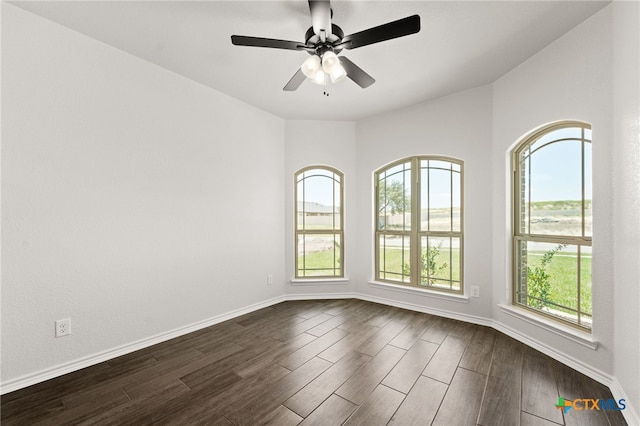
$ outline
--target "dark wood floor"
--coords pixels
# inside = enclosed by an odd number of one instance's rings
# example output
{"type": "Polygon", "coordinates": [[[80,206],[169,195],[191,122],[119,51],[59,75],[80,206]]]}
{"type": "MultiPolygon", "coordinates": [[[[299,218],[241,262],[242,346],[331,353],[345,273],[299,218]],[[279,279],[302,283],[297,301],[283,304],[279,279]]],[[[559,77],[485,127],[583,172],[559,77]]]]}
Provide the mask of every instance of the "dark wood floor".
{"type": "Polygon", "coordinates": [[[350,300],[286,302],[3,396],[1,404],[2,425],[112,424],[117,425],[160,424],[259,425],[430,425],[622,425],[626,422],[618,411],[571,411],[565,415],[554,407],[559,398],[612,398],[608,388],[505,335],[488,328],[364,301],[350,300]]]}

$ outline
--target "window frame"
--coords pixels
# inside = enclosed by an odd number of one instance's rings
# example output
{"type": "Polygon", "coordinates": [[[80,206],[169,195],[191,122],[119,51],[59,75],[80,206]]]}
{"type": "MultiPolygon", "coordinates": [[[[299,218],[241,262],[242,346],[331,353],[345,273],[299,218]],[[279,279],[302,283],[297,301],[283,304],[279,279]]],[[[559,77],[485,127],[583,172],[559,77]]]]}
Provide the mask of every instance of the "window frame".
{"type": "MultiPolygon", "coordinates": [[[[294,280],[307,280],[312,281],[338,279],[345,278],[344,257],[344,174],[339,170],[333,167],[324,165],[310,165],[298,170],[294,174],[294,261],[294,280]],[[311,170],[322,170],[333,174],[334,183],[337,175],[340,190],[339,199],[340,204],[338,213],[340,218],[338,228],[328,229],[300,229],[298,219],[299,212],[298,185],[300,181],[299,176],[311,170]],[[300,257],[298,243],[300,236],[313,235],[325,235],[327,234],[334,234],[334,240],[338,237],[340,242],[339,253],[339,274],[329,275],[301,275],[300,271],[306,271],[307,268],[299,268],[300,257]]],[[[303,204],[307,200],[302,200],[303,204]]],[[[335,201],[335,193],[333,198],[335,201]]],[[[330,269],[336,269],[335,267],[330,269]]]]}
{"type": "MultiPolygon", "coordinates": [[[[373,175],[374,183],[374,276],[376,281],[403,286],[424,291],[431,291],[457,295],[464,295],[464,161],[455,157],[436,155],[423,155],[403,158],[387,164],[375,171],[373,175]],[[421,177],[422,161],[440,161],[456,164],[459,168],[459,190],[460,204],[459,231],[438,231],[422,230],[421,225],[421,194],[423,183],[421,177]],[[380,193],[379,189],[380,175],[393,168],[409,162],[411,197],[409,209],[403,210],[411,215],[410,230],[396,230],[380,229],[379,223],[380,203],[380,193]],[[438,286],[421,284],[421,271],[422,243],[422,237],[459,238],[459,259],[458,263],[459,271],[459,289],[453,289],[453,271],[450,272],[450,288],[438,286]],[[380,263],[381,257],[380,237],[384,235],[391,235],[409,237],[409,258],[410,272],[407,276],[409,281],[404,280],[404,273],[402,281],[384,278],[380,263]]],[[[454,192],[451,186],[451,197],[454,192]]],[[[451,208],[453,213],[453,204],[451,208]]]]}
{"type": "MultiPolygon", "coordinates": [[[[581,247],[587,247],[592,248],[592,231],[588,237],[585,232],[586,212],[585,185],[585,174],[586,167],[592,167],[592,164],[586,164],[584,144],[588,143],[592,144],[592,139],[585,138],[585,130],[592,131],[592,125],[586,122],[571,120],[563,120],[543,126],[530,133],[521,139],[512,150],[511,160],[512,186],[511,218],[512,222],[512,254],[511,258],[512,269],[511,302],[513,306],[554,321],[586,332],[591,333],[592,327],[583,324],[581,317],[584,313],[581,308],[581,247]],[[522,171],[519,159],[521,154],[543,137],[555,131],[569,128],[581,128],[581,159],[581,236],[531,233],[531,221],[530,206],[527,216],[529,220],[528,232],[523,232],[521,226],[523,206],[522,171]],[[532,242],[573,245],[578,248],[576,256],[577,274],[577,308],[576,313],[577,321],[572,321],[531,306],[518,300],[523,297],[518,290],[522,286],[521,279],[520,242],[532,242]]],[[[541,149],[551,144],[569,140],[577,140],[574,138],[550,140],[535,150],[541,149]]],[[[593,325],[593,309],[591,309],[591,321],[593,325]]],[[[566,309],[571,309],[570,307],[562,306],[566,309]]],[[[529,297],[526,293],[524,297],[529,297]]],[[[532,192],[528,189],[528,193],[532,192]]]]}

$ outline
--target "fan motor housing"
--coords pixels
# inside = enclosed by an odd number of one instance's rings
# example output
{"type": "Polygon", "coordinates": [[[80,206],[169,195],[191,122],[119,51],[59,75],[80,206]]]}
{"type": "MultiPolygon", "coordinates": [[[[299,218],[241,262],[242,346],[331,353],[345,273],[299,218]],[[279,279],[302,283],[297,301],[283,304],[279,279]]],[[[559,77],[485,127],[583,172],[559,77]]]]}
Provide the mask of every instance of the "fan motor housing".
{"type": "Polygon", "coordinates": [[[322,53],[325,51],[330,50],[337,54],[343,50],[342,47],[334,49],[334,45],[339,44],[342,40],[344,36],[343,30],[337,25],[332,23],[332,36],[323,43],[322,43],[319,36],[315,34],[313,27],[310,27],[305,34],[305,45],[314,45],[315,51],[307,51],[311,55],[322,53]]]}

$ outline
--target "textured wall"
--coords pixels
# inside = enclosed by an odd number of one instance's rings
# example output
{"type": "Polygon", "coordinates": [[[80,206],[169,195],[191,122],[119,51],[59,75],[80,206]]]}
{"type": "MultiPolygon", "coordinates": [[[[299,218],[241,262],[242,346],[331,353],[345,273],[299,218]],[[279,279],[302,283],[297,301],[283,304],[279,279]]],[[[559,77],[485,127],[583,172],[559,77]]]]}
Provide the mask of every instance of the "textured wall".
{"type": "Polygon", "coordinates": [[[284,278],[283,241],[283,207],[284,121],[170,72],[4,3],[2,29],[2,144],[2,378],[3,382],[251,305],[282,294],[284,278]],[[54,339],[54,320],[72,318],[72,335],[54,339]],[[267,286],[267,274],[274,274],[274,285],[267,286]]]}
{"type": "MultiPolygon", "coordinates": [[[[636,416],[640,416],[640,312],[638,308],[640,301],[640,218],[640,122],[640,2],[616,2],[612,5],[614,87],[613,122],[614,128],[612,145],[614,149],[614,224],[613,235],[615,239],[614,254],[615,351],[614,356],[614,374],[629,398],[633,402],[636,416]]],[[[636,421],[640,423],[640,417],[636,417],[636,421]]]]}

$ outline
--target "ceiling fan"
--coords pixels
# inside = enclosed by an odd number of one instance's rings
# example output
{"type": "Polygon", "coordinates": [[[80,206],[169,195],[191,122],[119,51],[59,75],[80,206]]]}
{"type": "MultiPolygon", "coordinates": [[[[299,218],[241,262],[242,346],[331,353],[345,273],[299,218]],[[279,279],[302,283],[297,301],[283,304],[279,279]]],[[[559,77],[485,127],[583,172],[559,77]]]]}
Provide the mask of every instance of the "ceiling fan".
{"type": "Polygon", "coordinates": [[[376,81],[368,74],[345,56],[336,56],[344,49],[353,49],[396,38],[420,32],[420,18],[417,14],[345,36],[342,29],[331,22],[333,13],[329,0],[308,0],[311,17],[312,26],[306,31],[304,43],[293,41],[248,36],[232,35],[231,40],[234,45],[306,51],[311,55],[303,64],[284,87],[284,91],[295,91],[307,78],[316,84],[325,85],[329,80],[334,83],[348,77],[361,87],[366,89],[376,81]]]}

